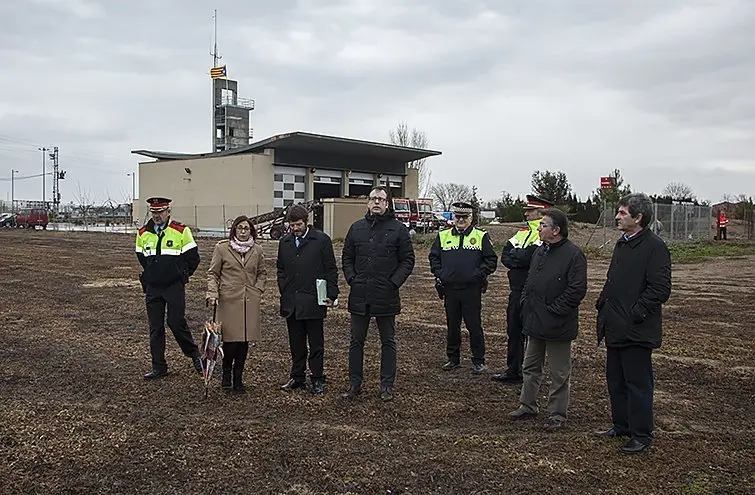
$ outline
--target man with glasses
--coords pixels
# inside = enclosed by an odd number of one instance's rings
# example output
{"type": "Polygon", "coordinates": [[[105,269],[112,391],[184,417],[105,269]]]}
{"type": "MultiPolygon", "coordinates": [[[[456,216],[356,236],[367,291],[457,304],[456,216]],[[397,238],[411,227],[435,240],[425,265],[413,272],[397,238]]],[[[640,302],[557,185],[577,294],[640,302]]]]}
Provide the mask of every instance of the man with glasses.
{"type": "Polygon", "coordinates": [[[200,263],[198,248],[189,227],[170,219],[170,198],[153,197],[146,200],[150,206],[151,219],[138,232],[136,239],[136,255],[143,269],[140,279],[146,298],[146,306],[149,325],[149,338],[152,361],[152,370],[144,375],[145,381],[167,376],[167,364],[165,360],[165,314],[167,305],[167,322],[176,340],[184,354],[191,358],[195,371],[202,372],[202,367],[198,348],[189,329],[185,316],[185,285],[200,263]]]}
{"type": "Polygon", "coordinates": [[[415,256],[408,228],[394,217],[390,189],[379,185],[370,191],[367,211],[364,218],[353,222],[345,238],[342,254],[342,265],[344,276],[350,288],[348,307],[351,318],[351,340],[349,350],[349,387],[342,397],[350,399],[360,394],[362,389],[364,345],[370,320],[374,316],[380,334],[381,346],[380,381],[380,396],[383,401],[392,401],[396,369],[395,316],[401,312],[399,290],[414,268],[415,256]]]}
{"type": "Polygon", "coordinates": [[[586,259],[580,248],[568,239],[568,222],[566,214],[556,208],[544,210],[539,229],[542,246],[538,248],[532,258],[528,275],[522,295],[523,332],[528,338],[523,366],[523,383],[520,395],[520,407],[507,415],[515,421],[535,416],[538,412],[539,389],[542,381],[542,372],[546,354],[550,365],[551,383],[548,404],[549,417],[543,428],[548,432],[553,432],[565,427],[570,394],[571,342],[577,338],[579,325],[579,306],[587,291],[587,266],[586,259]]]}
{"type": "Polygon", "coordinates": [[[533,254],[542,243],[540,239],[538,230],[543,209],[555,206],[552,202],[533,195],[527,195],[527,203],[524,209],[526,224],[504,246],[501,257],[502,264],[507,267],[510,290],[507,309],[507,334],[508,338],[507,359],[507,368],[503,372],[494,374],[491,379],[507,384],[522,384],[522,368],[525,346],[525,337],[522,332],[523,327],[520,301],[533,254]]]}
{"type": "Polygon", "coordinates": [[[460,364],[461,330],[462,317],[468,330],[472,357],[472,373],[479,374],[484,371],[485,357],[484,334],[481,321],[482,294],[487,289],[487,277],[495,271],[497,266],[497,257],[488,233],[474,227],[472,220],[474,209],[471,204],[464,202],[454,202],[451,209],[454,216],[454,227],[441,231],[436,238],[429,255],[430,269],[436,279],[436,285],[441,288],[440,293],[444,300],[447,325],[447,343],[446,347],[447,361],[440,369],[447,371],[457,368],[460,364]]]}

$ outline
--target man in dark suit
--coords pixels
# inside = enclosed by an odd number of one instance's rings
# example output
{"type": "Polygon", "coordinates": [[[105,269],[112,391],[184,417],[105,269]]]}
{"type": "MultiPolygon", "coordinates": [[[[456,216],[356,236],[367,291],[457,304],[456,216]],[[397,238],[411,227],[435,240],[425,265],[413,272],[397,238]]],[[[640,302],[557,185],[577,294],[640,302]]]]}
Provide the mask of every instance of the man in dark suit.
{"type": "Polygon", "coordinates": [[[595,433],[602,437],[627,437],[631,439],[621,449],[624,454],[644,453],[649,447],[653,437],[653,399],[654,385],[652,363],[652,350],[660,347],[662,338],[662,304],[668,300],[671,290],[671,263],[669,251],[664,241],[648,228],[653,218],[653,205],[647,194],[635,193],[620,198],[616,219],[618,228],[623,234],[616,244],[604,287],[596,302],[598,343],[605,338],[606,348],[606,377],[610,398],[613,427],[595,433]]]}
{"type": "Polygon", "coordinates": [[[392,401],[396,369],[395,317],[401,310],[399,290],[411,273],[415,262],[415,256],[408,228],[394,217],[390,189],[378,185],[370,191],[366,216],[353,223],[345,237],[342,258],[342,265],[345,278],[351,288],[349,298],[348,309],[351,315],[351,341],[349,349],[349,388],[341,397],[353,398],[360,394],[362,385],[364,345],[370,320],[374,316],[380,333],[381,347],[380,380],[380,396],[383,401],[392,401]]]}
{"type": "Polygon", "coordinates": [[[279,241],[277,264],[277,277],[280,294],[280,315],[286,318],[292,359],[292,366],[289,381],[280,387],[284,390],[291,390],[306,386],[305,375],[307,355],[307,342],[309,342],[309,366],[311,375],[312,393],[318,395],[323,394],[325,381],[324,366],[324,332],[323,325],[328,306],[332,306],[339,294],[338,283],[338,271],[331,239],[328,235],[308,225],[308,212],[303,206],[295,205],[290,208],[287,217],[291,231],[279,241]],[[322,300],[318,299],[317,279],[326,281],[326,298],[322,300]]]}

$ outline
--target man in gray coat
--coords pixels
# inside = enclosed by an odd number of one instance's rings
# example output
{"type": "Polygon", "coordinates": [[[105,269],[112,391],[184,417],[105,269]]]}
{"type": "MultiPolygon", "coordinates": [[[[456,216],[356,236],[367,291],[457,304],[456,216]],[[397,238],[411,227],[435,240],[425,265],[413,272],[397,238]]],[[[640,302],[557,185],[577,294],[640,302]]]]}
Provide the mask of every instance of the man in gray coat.
{"type": "Polygon", "coordinates": [[[523,384],[520,396],[520,407],[508,415],[515,420],[533,417],[538,413],[537,399],[542,379],[542,367],[547,353],[550,364],[552,379],[548,405],[549,418],[544,425],[545,431],[552,432],[562,428],[566,421],[570,390],[571,342],[577,338],[579,322],[579,306],[586,293],[587,285],[587,265],[585,257],[580,248],[568,240],[568,221],[566,215],[558,209],[545,209],[538,229],[543,243],[534,253],[522,296],[523,333],[528,339],[523,366],[523,384]]]}

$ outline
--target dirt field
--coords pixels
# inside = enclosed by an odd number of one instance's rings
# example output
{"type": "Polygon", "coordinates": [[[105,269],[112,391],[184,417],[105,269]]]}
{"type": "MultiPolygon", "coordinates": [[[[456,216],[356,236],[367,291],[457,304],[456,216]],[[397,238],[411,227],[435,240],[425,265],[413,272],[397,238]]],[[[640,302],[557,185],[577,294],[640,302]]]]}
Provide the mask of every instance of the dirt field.
{"type": "MultiPolygon", "coordinates": [[[[418,249],[416,271],[402,291],[405,310],[398,320],[398,375],[395,401],[383,404],[378,397],[378,337],[372,329],[365,355],[365,393],[355,402],[343,402],[339,396],[347,381],[348,314],[340,308],[326,319],[326,395],[316,398],[306,392],[285,393],[277,389],[288,377],[290,358],[284,321],[278,316],[273,266],[276,243],[265,242],[270,274],[263,303],[264,341],[250,351],[246,376],[249,393],[244,396],[222,394],[217,376],[209,399],[203,398],[201,382],[168,333],[169,376],[157,382],[144,382],[140,376],[149,369],[147,323],[131,235],[0,230],[0,357],[0,473],[5,493],[538,493],[696,493],[754,493],[753,445],[755,441],[755,257],[716,260],[700,264],[674,265],[672,298],[666,307],[664,345],[655,355],[657,437],[650,454],[634,457],[619,454],[620,441],[594,439],[589,433],[610,423],[603,368],[605,349],[595,347],[593,304],[608,267],[604,260],[590,260],[590,289],[582,310],[580,338],[575,342],[570,417],[565,431],[550,435],[541,430],[545,417],[512,424],[504,415],[518,406],[518,389],[491,382],[490,373],[500,370],[505,360],[505,310],[508,291],[503,268],[494,275],[484,303],[488,372],[480,377],[470,374],[466,335],[462,368],[446,374],[438,369],[444,360],[445,324],[441,305],[432,288],[425,249],[418,249]]],[[[199,240],[203,263],[188,287],[187,312],[190,325],[198,332],[207,313],[203,303],[205,272],[214,240],[199,240]]]]}

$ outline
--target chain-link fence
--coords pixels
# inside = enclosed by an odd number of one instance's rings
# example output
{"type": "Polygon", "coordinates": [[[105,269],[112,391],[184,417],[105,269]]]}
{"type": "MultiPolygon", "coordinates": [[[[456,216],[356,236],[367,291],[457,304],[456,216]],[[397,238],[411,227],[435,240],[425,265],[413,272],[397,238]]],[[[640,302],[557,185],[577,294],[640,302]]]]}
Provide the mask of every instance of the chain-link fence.
{"type": "MultiPolygon", "coordinates": [[[[714,228],[715,226],[711,206],[683,204],[669,204],[653,203],[653,220],[649,227],[668,243],[712,239],[715,234],[714,228]]],[[[616,232],[616,224],[615,217],[618,205],[607,203],[597,224],[603,230],[597,237],[604,243],[611,241],[616,232]]]]}

